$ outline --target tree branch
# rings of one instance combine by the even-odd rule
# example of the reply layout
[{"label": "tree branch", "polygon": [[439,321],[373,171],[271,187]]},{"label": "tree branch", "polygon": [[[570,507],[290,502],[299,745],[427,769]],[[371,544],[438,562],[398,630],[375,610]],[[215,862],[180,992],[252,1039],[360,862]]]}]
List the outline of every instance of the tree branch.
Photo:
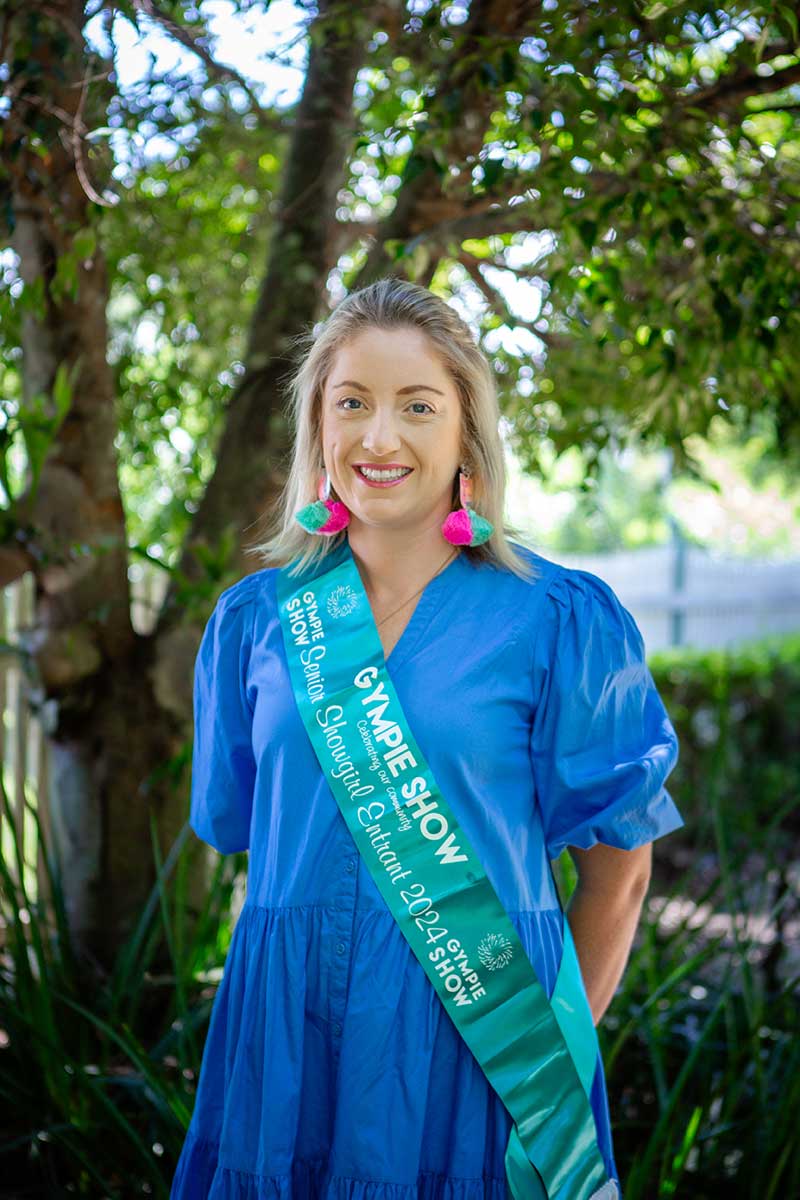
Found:
[{"label": "tree branch", "polygon": [[703,91],[684,95],[676,95],[676,108],[694,107],[713,112],[731,112],[733,108],[738,108],[742,101],[753,95],[762,95],[780,91],[800,81],[800,62],[768,76],[758,75],[747,66],[742,65],[730,74],[724,75],[711,86]]}]

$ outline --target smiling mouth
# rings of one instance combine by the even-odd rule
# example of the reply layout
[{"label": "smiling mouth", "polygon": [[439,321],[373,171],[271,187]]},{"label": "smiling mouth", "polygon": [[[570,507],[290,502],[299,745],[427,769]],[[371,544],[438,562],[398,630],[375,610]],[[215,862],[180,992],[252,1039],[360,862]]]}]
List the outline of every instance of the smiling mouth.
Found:
[{"label": "smiling mouth", "polygon": [[374,470],[362,467],[358,465],[354,465],[354,470],[359,477],[372,484],[387,485],[400,482],[413,472],[411,468],[401,469],[378,469]]}]

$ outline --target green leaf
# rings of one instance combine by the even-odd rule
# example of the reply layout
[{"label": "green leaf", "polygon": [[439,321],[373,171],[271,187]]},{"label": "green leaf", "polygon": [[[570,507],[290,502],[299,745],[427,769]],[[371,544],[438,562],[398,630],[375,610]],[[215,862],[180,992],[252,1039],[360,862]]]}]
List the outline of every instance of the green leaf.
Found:
[{"label": "green leaf", "polygon": [[72,252],[77,260],[89,259],[95,254],[97,243],[97,238],[96,231],[91,227],[85,227],[77,232],[74,236],[72,246]]}]

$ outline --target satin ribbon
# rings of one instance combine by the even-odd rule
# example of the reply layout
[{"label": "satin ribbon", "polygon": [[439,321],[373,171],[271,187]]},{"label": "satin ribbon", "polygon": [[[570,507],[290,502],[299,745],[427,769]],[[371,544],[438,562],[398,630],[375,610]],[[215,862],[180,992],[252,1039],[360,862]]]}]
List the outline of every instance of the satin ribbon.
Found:
[{"label": "satin ribbon", "polygon": [[562,909],[563,950],[553,994],[549,999],[504,908],[415,741],[388,672],[374,618],[348,542],[317,570],[292,579],[284,567],[277,574],[279,614],[294,696],[315,753],[358,850],[393,916],[454,1024],[514,1121],[505,1154],[507,1189],[512,1200],[615,1200],[620,1194],[615,1180],[609,1179],[597,1141],[595,1120],[589,1099],[598,1053],[598,1042],[567,917]]}]

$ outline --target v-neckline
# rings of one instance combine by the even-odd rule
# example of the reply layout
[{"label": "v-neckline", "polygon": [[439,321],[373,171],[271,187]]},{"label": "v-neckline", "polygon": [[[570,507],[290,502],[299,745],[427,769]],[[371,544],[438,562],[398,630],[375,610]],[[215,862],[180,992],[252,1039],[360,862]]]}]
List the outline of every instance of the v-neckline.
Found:
[{"label": "v-neckline", "polygon": [[[421,593],[414,609],[403,631],[388,656],[383,655],[383,666],[392,672],[402,664],[417,644],[427,624],[427,619],[433,616],[441,605],[447,593],[445,583],[459,568],[460,564],[469,562],[463,547],[443,570],[436,574],[430,579]],[[348,552],[352,555],[346,533],[344,539],[330,554],[331,564],[338,564]],[[375,624],[375,635],[380,646],[380,638]],[[353,565],[357,572],[358,568],[353,556]]]},{"label": "v-neckline", "polygon": [[410,616],[403,630],[388,656],[384,655],[384,666],[389,670],[395,670],[408,655],[418,641],[425,627],[424,618],[432,616],[441,604],[446,593],[443,586],[444,580],[450,575],[465,556],[462,550],[452,559],[444,569],[433,576],[424,587]]}]

